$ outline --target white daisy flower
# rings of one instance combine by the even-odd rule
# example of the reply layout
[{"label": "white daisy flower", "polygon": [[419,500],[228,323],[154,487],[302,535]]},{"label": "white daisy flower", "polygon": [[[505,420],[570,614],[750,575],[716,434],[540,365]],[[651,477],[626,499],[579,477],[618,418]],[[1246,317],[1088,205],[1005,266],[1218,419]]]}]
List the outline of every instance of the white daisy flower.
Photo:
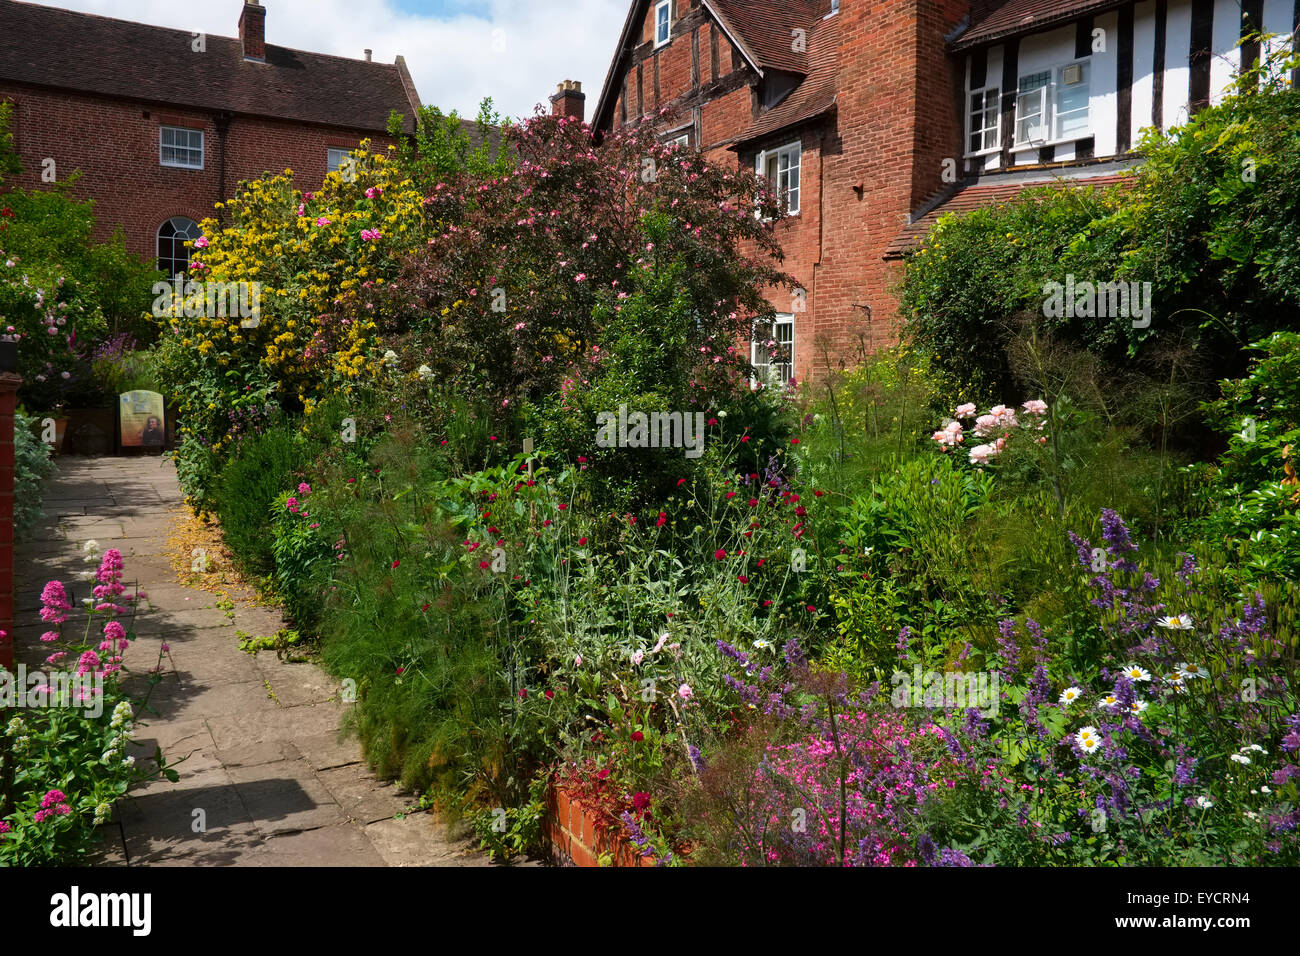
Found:
[{"label": "white daisy flower", "polygon": [[1135,663],[1127,665],[1124,672],[1128,679],[1135,682],[1149,681],[1151,677],[1150,673]]},{"label": "white daisy flower", "polygon": [[1134,700],[1130,707],[1132,714],[1141,714],[1149,706],[1146,701],[1138,700]]},{"label": "white daisy flower", "polygon": [[1096,735],[1096,729],[1092,727],[1084,727],[1076,736],[1076,740],[1081,750],[1088,754],[1101,748],[1101,741]]},{"label": "white daisy flower", "polygon": [[1118,706],[1119,700],[1115,695],[1111,694],[1103,697],[1098,705],[1100,709],[1113,709]]},{"label": "white daisy flower", "polygon": [[752,643],[752,647],[757,650],[767,650],[773,647],[772,642],[761,638],[756,640]]},{"label": "white daisy flower", "polygon": [[1155,622],[1159,626],[1168,629],[1189,630],[1193,628],[1193,622],[1190,616],[1186,615],[1173,615],[1160,618]]},{"label": "white daisy flower", "polygon": [[1247,765],[1251,763],[1251,758],[1243,754],[1233,754],[1229,755],[1229,759],[1244,765]]},{"label": "white daisy flower", "polygon": [[1240,748],[1240,752],[1244,753],[1248,751],[1252,751],[1267,754],[1267,750],[1260,745],[1252,743],[1244,746]]},{"label": "white daisy flower", "polygon": [[1260,788],[1263,793],[1270,794],[1272,793],[1272,789],[1267,786],[1263,786]]},{"label": "white daisy flower", "polygon": [[1213,802],[1207,797],[1202,795],[1197,797],[1195,802],[1197,806],[1203,809],[1208,809],[1214,806]]},{"label": "white daisy flower", "polygon": [[1169,685],[1177,692],[1185,692],[1186,686],[1181,675],[1176,672],[1164,675],[1164,681]]},{"label": "white daisy flower", "polygon": [[1065,689],[1060,695],[1059,702],[1063,705],[1068,705],[1080,697],[1082,692],[1079,688],[1072,686]]},{"label": "white daisy flower", "polygon": [[1178,664],[1176,669],[1179,676],[1189,679],[1198,679],[1207,677],[1208,675],[1205,668],[1197,664],[1184,662]]}]

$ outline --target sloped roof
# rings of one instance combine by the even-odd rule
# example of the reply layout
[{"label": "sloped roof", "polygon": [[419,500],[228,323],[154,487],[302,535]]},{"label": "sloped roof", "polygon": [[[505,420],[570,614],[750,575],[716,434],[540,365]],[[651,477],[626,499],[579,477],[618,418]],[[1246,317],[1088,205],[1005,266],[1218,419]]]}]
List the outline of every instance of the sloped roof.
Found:
[{"label": "sloped roof", "polygon": [[952,49],[959,50],[990,42],[1020,33],[1032,32],[1058,25],[1080,16],[1101,12],[1108,9],[1123,6],[1131,0],[1010,0],[972,26],[952,43]]},{"label": "sloped roof", "polygon": [[[740,38],[764,71],[768,68],[798,73],[809,73],[808,54],[814,49],[811,34],[819,18],[817,0],[705,0]],[[795,49],[803,45],[795,43],[795,30],[809,31],[807,50]]]},{"label": "sloped roof", "polygon": [[837,96],[838,45],[840,17],[816,20],[808,35],[807,50],[807,74],[803,80],[785,100],[763,114],[732,141],[736,145],[756,140],[776,131],[822,115],[835,108]]},{"label": "sloped roof", "polygon": [[62,89],[193,108],[379,132],[385,131],[390,110],[402,112],[409,131],[420,101],[403,63],[385,64],[301,51],[266,43],[264,63],[245,60],[240,39],[207,35],[205,53],[191,51],[192,33],[10,0],[0,0],[0,79]]},{"label": "sloped roof", "polygon": [[1125,173],[1110,173],[1090,177],[1064,178],[978,184],[965,187],[901,231],[886,249],[884,259],[899,258],[919,242],[940,217],[947,214],[968,212],[978,208],[998,205],[1016,200],[1024,190],[1043,186],[1080,188],[1091,187],[1101,188],[1131,183],[1131,176]]}]

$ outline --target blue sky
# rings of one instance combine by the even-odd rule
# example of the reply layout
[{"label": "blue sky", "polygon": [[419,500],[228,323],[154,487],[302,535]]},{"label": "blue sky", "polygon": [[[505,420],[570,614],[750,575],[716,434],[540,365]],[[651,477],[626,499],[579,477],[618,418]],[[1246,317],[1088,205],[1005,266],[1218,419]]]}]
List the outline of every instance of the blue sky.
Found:
[{"label": "blue sky", "polygon": [[[267,39],[271,44],[359,58],[368,46],[378,61],[392,62],[398,53],[405,57],[423,102],[472,116],[483,96],[492,96],[498,109],[507,116],[531,115],[535,104],[544,103],[560,81],[567,79],[582,81],[589,113],[593,110],[631,0],[565,0],[560,4],[525,0],[261,0],[267,9]],[[181,29],[234,37],[243,0],[209,0],[179,4],[172,0],[37,0],[41,4]]]}]

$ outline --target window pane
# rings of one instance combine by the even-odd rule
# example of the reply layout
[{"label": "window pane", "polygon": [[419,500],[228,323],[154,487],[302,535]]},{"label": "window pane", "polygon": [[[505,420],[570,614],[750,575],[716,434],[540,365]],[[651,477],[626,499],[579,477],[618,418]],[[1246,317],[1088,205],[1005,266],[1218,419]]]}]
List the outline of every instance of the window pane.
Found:
[{"label": "window pane", "polygon": [[1065,81],[1073,71],[1070,66],[1061,69],[1061,81],[1058,91],[1056,106],[1056,135],[1061,138],[1084,135],[1088,132],[1090,115],[1089,109],[1090,97],[1089,68],[1087,63],[1073,64],[1078,73],[1079,81],[1068,85]]}]

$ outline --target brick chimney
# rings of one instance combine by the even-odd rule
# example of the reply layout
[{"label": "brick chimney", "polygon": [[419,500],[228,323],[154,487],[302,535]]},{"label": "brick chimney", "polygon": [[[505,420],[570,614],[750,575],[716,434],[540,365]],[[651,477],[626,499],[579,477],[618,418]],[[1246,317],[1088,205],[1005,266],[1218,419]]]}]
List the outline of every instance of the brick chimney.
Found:
[{"label": "brick chimney", "polygon": [[557,85],[557,92],[550,97],[552,115],[573,117],[580,121],[585,121],[585,95],[582,91],[580,82],[566,80]]},{"label": "brick chimney", "polygon": [[239,21],[239,34],[245,59],[265,61],[265,8],[256,0],[248,0],[244,5]]}]

